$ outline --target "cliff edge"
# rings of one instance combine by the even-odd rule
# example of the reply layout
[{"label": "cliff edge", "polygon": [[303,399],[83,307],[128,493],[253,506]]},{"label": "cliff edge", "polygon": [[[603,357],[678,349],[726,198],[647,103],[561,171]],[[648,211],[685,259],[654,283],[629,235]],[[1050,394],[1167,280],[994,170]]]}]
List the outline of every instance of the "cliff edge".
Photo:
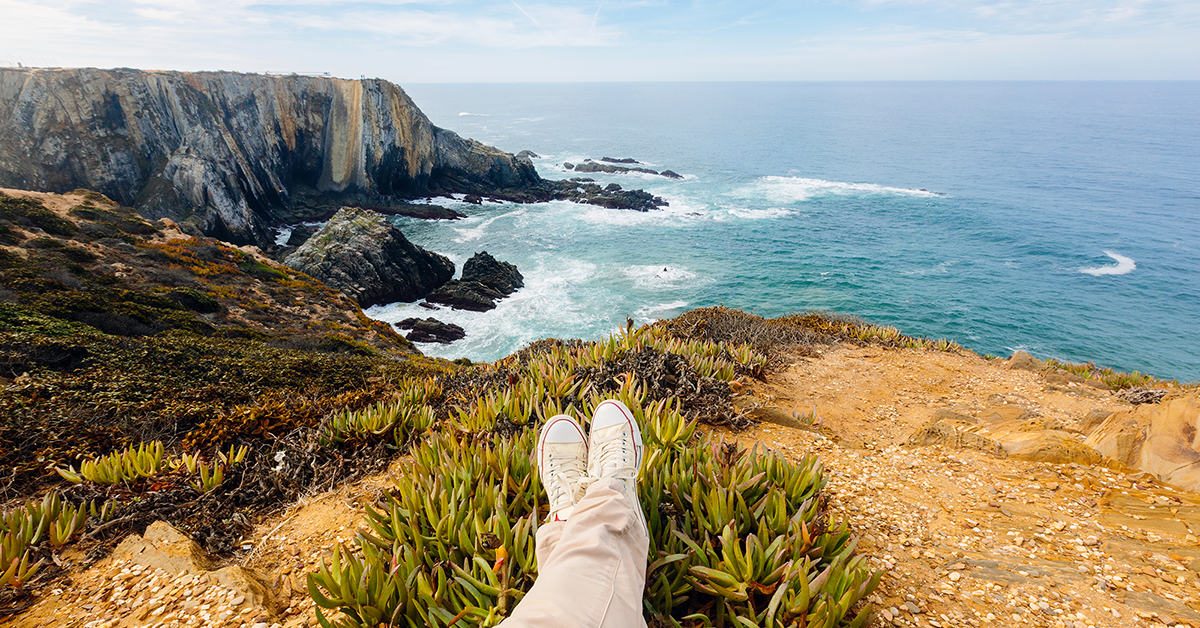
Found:
[{"label": "cliff edge", "polygon": [[403,199],[433,193],[493,194],[527,190],[543,183],[530,162],[434,126],[400,87],[381,79],[351,80],[324,77],[255,75],[227,72],[192,72],[85,69],[0,69],[0,186],[63,193],[79,188],[94,189],[150,218],[170,218],[212,236],[238,244],[267,242],[269,224],[304,218],[344,204],[376,208],[403,207]]}]

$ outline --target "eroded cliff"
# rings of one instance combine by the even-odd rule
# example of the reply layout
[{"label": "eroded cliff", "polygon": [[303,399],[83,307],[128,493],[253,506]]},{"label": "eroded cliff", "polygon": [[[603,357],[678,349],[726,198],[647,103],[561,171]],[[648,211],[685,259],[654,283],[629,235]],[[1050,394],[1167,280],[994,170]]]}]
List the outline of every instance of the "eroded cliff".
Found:
[{"label": "eroded cliff", "polygon": [[528,160],[516,160],[512,155],[434,126],[400,87],[381,79],[351,80],[323,77],[258,75],[226,72],[165,72],[122,69],[0,69],[0,186],[62,193],[78,188],[97,190],[151,218],[168,217],[234,243],[265,242],[270,224],[311,215],[345,203],[380,208],[403,206],[402,199],[435,192],[491,194],[530,189],[544,184]]}]

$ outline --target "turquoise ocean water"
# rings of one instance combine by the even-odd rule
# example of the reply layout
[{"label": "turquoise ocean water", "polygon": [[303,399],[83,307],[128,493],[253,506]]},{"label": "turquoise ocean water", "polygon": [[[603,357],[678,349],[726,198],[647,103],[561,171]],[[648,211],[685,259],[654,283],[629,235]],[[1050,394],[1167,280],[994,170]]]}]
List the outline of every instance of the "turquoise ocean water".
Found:
[{"label": "turquoise ocean water", "polygon": [[430,355],[492,361],[542,337],[599,338],[617,329],[628,315],[640,323],[719,303],[768,316],[815,309],[836,311],[899,327],[906,334],[950,338],[981,353],[1008,355],[1012,350],[1189,380],[1200,379],[1200,83],[880,83],[405,85],[407,91],[435,124],[512,152],[532,150],[542,177],[565,178],[562,162],[625,156],[685,175],[679,182],[651,175],[588,175],[603,183],[646,189],[671,201],[662,211],[639,213],[569,203],[469,205],[441,198],[470,218],[436,222],[396,219],[410,240],[462,262],[479,250],[516,264],[525,276],[526,287],[491,312],[430,311],[408,303],[370,308],[368,315],[387,321],[430,315],[464,326],[468,338],[448,346],[421,345]]}]

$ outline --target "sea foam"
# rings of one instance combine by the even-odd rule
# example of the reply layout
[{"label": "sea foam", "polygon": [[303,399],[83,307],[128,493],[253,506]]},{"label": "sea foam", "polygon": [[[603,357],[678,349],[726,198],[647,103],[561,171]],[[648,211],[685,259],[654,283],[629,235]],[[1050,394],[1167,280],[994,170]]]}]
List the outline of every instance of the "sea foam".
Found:
[{"label": "sea foam", "polygon": [[743,198],[762,198],[775,203],[796,203],[823,196],[896,195],[937,197],[941,194],[924,190],[883,186],[878,184],[850,183],[798,177],[766,176],[758,179],[753,183],[734,192],[736,196]]},{"label": "sea foam", "polygon": [[1110,275],[1121,275],[1128,274],[1137,268],[1134,260],[1130,258],[1108,251],[1103,251],[1106,255],[1117,261],[1116,265],[1087,268],[1081,268],[1079,272],[1095,276]]}]

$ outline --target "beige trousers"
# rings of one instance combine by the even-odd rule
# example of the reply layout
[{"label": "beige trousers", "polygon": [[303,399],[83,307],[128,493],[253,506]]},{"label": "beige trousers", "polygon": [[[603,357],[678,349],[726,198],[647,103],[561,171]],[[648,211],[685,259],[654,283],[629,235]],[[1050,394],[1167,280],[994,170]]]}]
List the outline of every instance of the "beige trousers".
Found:
[{"label": "beige trousers", "polygon": [[511,616],[498,625],[504,628],[621,628],[646,626],[642,611],[649,541],[646,531],[634,510],[638,505],[630,503],[616,479],[600,479],[591,484],[566,522],[547,522],[538,528],[535,547],[539,573],[535,584],[513,611]]}]

